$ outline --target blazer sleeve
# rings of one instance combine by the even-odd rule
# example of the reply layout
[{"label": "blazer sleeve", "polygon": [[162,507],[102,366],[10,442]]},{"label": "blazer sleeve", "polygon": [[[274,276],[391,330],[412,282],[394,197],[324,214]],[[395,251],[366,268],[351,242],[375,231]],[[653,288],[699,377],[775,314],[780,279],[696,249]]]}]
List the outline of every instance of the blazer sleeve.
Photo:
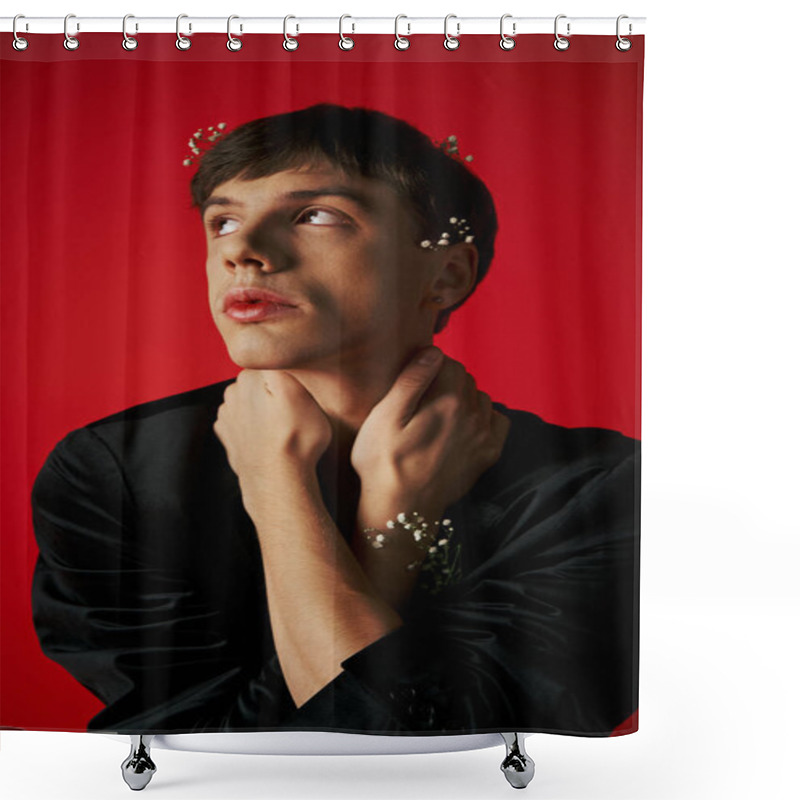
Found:
[{"label": "blazer sleeve", "polygon": [[638,631],[638,449],[615,466],[560,477],[559,490],[529,484],[504,510],[498,522],[478,534],[493,538],[498,547],[458,584],[404,619],[404,625],[342,662],[343,672],[298,709],[292,725],[326,728],[326,720],[336,719],[337,729],[394,731],[401,733],[524,731],[608,735],[637,709]]},{"label": "blazer sleeve", "polygon": [[103,440],[88,427],[72,431],[54,447],[37,476],[31,494],[34,533],[39,549],[32,582],[33,623],[44,654],[63,667],[107,706],[88,723],[88,730],[112,730],[122,733],[164,733],[255,728],[258,711],[278,700],[266,667],[245,669],[220,634],[213,633],[215,610],[200,604],[183,574],[150,561],[147,551],[137,539],[135,500],[126,483],[120,464]]}]

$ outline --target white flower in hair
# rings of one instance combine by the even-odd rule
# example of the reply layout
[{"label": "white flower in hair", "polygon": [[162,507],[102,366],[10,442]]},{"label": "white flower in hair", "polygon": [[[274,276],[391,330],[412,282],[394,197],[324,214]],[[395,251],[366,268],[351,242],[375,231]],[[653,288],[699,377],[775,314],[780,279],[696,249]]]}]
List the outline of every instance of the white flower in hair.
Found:
[{"label": "white flower in hair", "polygon": [[[193,134],[188,143],[189,148],[194,156],[199,156],[201,152],[200,144],[206,145],[206,149],[224,135],[223,131],[228,125],[223,122],[217,124],[216,128],[210,125],[205,132],[200,128]],[[182,162],[184,166],[190,166],[194,163],[192,155],[188,155]]]}]

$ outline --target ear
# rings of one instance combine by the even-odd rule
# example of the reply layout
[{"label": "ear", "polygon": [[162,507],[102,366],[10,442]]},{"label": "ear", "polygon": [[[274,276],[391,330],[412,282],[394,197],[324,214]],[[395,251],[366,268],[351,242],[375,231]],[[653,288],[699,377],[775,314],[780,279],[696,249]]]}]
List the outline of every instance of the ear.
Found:
[{"label": "ear", "polygon": [[442,254],[442,260],[439,273],[432,287],[432,291],[444,297],[443,310],[457,303],[465,297],[469,295],[476,283],[479,255],[476,246],[471,243],[460,242],[446,247]]}]

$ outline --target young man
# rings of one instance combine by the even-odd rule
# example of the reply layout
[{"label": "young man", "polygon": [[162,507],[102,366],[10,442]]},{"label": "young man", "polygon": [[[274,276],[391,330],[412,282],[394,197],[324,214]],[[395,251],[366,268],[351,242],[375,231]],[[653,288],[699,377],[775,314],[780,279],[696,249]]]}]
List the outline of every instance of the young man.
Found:
[{"label": "young man", "polygon": [[363,732],[548,731],[609,734],[635,711],[638,443],[611,430],[550,426],[535,415],[491,401],[462,366],[429,345],[450,314],[472,294],[491,262],[497,225],[491,194],[465,166],[408,124],[376,111],[322,105],[241,125],[204,155],[191,187],[205,229],[210,310],[232,360],[241,370],[235,379],[128,409],[72,432],[52,452],[33,486],[34,525],[41,552],[34,580],[34,616],[43,649],[108,705],[88,727],[134,733],[227,730],[321,729]]}]

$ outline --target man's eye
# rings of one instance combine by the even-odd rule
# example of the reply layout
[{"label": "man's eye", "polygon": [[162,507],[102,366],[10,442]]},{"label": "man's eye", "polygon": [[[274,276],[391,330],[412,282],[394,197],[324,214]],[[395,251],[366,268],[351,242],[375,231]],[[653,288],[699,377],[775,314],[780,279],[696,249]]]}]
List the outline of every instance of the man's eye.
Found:
[{"label": "man's eye", "polygon": [[321,208],[310,208],[301,213],[297,220],[300,221],[311,218],[315,218],[319,221],[311,223],[316,225],[343,224],[347,224],[342,216],[330,210]]},{"label": "man's eye", "polygon": [[207,224],[210,231],[216,235],[224,235],[231,232],[230,228],[226,229],[226,226],[234,226],[237,224],[235,220],[225,217],[213,217]]}]

